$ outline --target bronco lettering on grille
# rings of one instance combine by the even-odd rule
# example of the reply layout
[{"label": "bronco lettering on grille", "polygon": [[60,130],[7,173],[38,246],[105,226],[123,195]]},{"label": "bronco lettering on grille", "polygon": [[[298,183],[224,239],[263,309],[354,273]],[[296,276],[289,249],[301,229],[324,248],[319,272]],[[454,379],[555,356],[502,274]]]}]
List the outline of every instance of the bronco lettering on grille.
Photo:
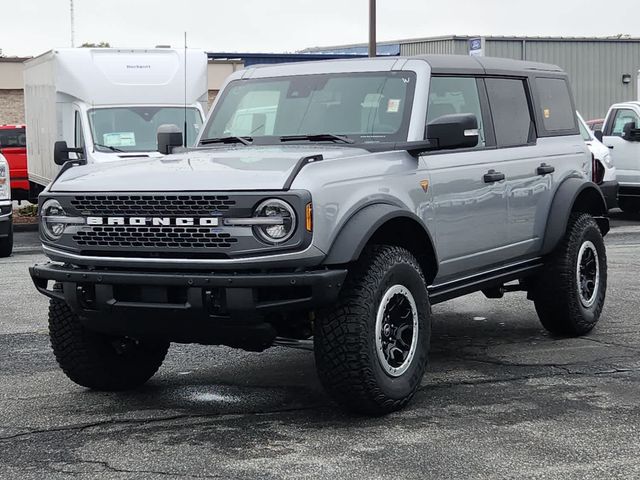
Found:
[{"label": "bronco lettering on grille", "polygon": [[218,217],[193,218],[194,217],[87,217],[86,221],[87,225],[109,225],[116,226],[120,225],[143,226],[198,226],[215,227],[219,226],[220,222]]}]

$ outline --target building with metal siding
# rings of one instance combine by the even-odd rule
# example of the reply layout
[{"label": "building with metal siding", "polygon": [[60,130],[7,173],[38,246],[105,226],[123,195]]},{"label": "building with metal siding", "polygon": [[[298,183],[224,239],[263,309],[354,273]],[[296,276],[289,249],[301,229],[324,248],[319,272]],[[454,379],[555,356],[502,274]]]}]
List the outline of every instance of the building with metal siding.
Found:
[{"label": "building with metal siding", "polygon": [[[570,76],[578,108],[585,118],[599,118],[605,115],[610,105],[617,102],[638,99],[637,74],[640,68],[640,38],[507,37],[485,37],[485,55],[499,57],[542,62],[556,64],[563,68]],[[468,54],[468,43],[471,37],[461,36],[454,36],[400,41],[400,55],[435,54]],[[630,75],[631,79],[630,83],[623,83],[623,75]]]},{"label": "building with metal siding", "polygon": [[[608,38],[556,37],[485,37],[484,55],[490,56],[542,62],[556,64],[563,68],[570,76],[578,108],[586,119],[590,119],[603,117],[611,104],[640,98],[636,79],[640,64],[640,38]],[[449,36],[405,40],[379,43],[378,47],[399,45],[400,55],[406,56],[426,54],[450,54],[469,55],[469,40],[478,37],[462,36]],[[351,45],[347,46],[311,48],[304,52],[313,52],[320,51],[324,53],[341,52],[346,48],[364,47],[362,45]],[[623,83],[623,75],[630,75],[631,79],[629,83]]]}]

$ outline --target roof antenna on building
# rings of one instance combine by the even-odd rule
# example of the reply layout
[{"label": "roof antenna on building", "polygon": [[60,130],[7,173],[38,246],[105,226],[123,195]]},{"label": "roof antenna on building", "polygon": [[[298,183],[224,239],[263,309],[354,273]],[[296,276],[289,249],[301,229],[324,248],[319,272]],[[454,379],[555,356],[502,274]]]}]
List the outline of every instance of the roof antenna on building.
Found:
[{"label": "roof antenna on building", "polygon": [[187,33],[185,30],[184,35],[184,125],[183,146],[186,148],[188,144],[187,141]]}]

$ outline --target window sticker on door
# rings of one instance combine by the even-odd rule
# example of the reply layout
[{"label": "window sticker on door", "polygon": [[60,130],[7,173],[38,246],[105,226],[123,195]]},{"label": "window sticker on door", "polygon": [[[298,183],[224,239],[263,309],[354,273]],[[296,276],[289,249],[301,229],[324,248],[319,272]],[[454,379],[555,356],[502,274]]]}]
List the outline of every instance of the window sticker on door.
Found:
[{"label": "window sticker on door", "polygon": [[103,134],[103,144],[110,147],[129,147],[136,146],[135,133],[133,132],[113,132]]},{"label": "window sticker on door", "polygon": [[399,99],[389,99],[388,101],[387,112],[390,113],[395,113],[399,112],[401,100]]},{"label": "window sticker on door", "polygon": [[550,113],[550,109],[546,108],[543,111],[544,117],[545,119],[549,119],[551,114]]}]

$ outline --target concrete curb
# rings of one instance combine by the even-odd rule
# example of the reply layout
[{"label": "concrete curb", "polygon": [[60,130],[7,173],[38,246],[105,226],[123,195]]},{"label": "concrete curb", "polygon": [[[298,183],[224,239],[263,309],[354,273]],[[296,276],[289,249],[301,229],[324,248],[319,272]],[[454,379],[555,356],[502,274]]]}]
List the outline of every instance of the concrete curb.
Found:
[{"label": "concrete curb", "polygon": [[15,255],[36,254],[42,254],[43,252],[42,248],[38,246],[39,247],[22,247],[14,248],[12,254]]},{"label": "concrete curb", "polygon": [[634,234],[640,234],[640,226],[619,226],[611,229],[607,234],[607,236],[623,235]]}]

